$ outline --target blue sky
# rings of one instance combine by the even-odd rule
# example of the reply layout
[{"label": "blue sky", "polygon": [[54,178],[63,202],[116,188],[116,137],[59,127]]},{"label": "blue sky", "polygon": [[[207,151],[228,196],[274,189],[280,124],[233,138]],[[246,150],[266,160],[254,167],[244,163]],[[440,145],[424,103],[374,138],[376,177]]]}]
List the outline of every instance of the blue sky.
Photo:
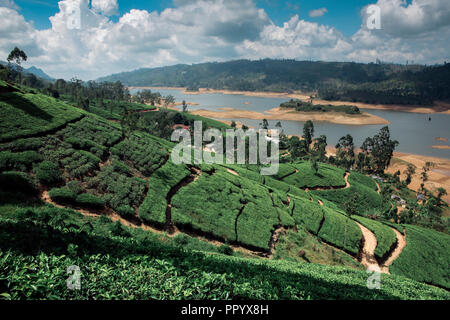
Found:
[{"label": "blue sky", "polygon": [[[407,63],[440,64],[450,60],[450,0],[279,0],[164,0],[158,1],[128,0],[0,0],[0,59],[4,59],[15,45],[25,50],[28,56],[27,66],[35,65],[54,77],[70,78],[76,76],[84,80],[93,79],[113,73],[182,63],[188,64],[239,59],[260,59],[267,58],[324,61],[387,62],[403,64]],[[376,9],[380,27],[368,28],[371,15],[369,7]],[[72,27],[74,6],[80,10],[79,27]]]},{"label": "blue sky", "polygon": [[[275,24],[281,25],[294,15],[298,14],[300,18],[335,27],[341,31],[344,35],[349,36],[357,32],[361,25],[361,20],[360,13],[362,8],[375,1],[371,0],[316,0],[312,1],[300,0],[292,0],[288,1],[278,0],[256,0],[257,7],[264,9]],[[50,28],[51,24],[48,18],[59,12],[57,0],[16,0],[15,2],[20,8],[19,12],[28,20],[32,20],[36,28],[40,30]],[[119,17],[132,9],[141,9],[149,11],[156,11],[160,12],[166,8],[170,7],[174,7],[173,0],[119,0]],[[329,11],[322,16],[313,18],[309,17],[309,11],[325,7]],[[113,16],[112,20],[117,22],[118,16]]]}]

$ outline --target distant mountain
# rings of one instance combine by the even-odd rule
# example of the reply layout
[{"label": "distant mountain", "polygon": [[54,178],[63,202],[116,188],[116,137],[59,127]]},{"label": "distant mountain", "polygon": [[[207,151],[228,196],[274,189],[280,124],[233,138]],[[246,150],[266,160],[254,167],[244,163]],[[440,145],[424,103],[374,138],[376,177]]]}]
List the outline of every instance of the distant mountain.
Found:
[{"label": "distant mountain", "polygon": [[[41,69],[34,66],[33,66],[29,68],[24,68],[23,72],[26,73],[30,73],[35,75],[36,77],[41,78],[45,80],[52,81],[56,79],[52,77],[47,74]],[[5,66],[9,64],[8,63],[4,61],[0,61],[0,65],[1,64]]]},{"label": "distant mountain", "polygon": [[370,103],[399,104],[429,104],[437,100],[450,99],[450,64],[432,66],[388,64],[379,62],[375,63],[334,62],[283,60],[264,59],[255,61],[246,60],[206,63],[190,65],[176,65],[167,67],[138,69],[134,71],[114,74],[97,80],[113,82],[119,81],[128,86],[167,86],[186,87],[191,90],[202,88],[249,91],[293,92],[291,91],[317,92],[321,98],[332,100],[355,101]]},{"label": "distant mountain", "polygon": [[98,79],[100,81],[121,81],[124,85],[135,86],[165,86],[204,87],[215,89],[223,89],[252,91],[261,90],[270,91],[309,90],[313,90],[323,83],[336,81],[348,83],[374,82],[386,80],[393,74],[406,69],[421,69],[423,66],[403,66],[388,64],[378,64],[372,63],[368,64],[347,62],[322,62],[287,60],[279,60],[266,59],[257,61],[239,60],[219,63],[215,62],[190,65],[179,65],[157,68],[146,68],[112,75]]},{"label": "distant mountain", "polygon": [[51,81],[55,80],[56,79],[52,77],[45,73],[42,69],[33,66],[24,70],[27,73],[31,73],[40,78]]}]

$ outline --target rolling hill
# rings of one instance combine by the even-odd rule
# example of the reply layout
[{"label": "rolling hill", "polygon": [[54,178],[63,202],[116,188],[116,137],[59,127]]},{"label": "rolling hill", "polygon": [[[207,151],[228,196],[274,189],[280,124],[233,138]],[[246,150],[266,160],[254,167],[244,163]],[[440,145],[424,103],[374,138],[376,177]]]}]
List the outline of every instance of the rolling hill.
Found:
[{"label": "rolling hill", "polygon": [[[436,243],[449,241],[449,235],[430,230],[422,233],[416,226],[394,225],[398,230],[406,229],[406,246],[391,266],[383,266],[397,244],[392,235],[392,225],[352,219],[343,212],[341,199],[353,188],[363,189],[367,196],[359,206],[369,211],[382,210],[381,199],[371,178],[320,163],[320,179],[313,174],[307,161],[282,165],[282,174],[272,177],[260,176],[257,167],[230,165],[175,165],[170,158],[173,143],[142,131],[125,132],[120,124],[25,88],[10,89],[5,82],[0,84],[4,89],[0,91],[0,262],[0,294],[7,299],[281,299],[450,299],[447,270],[450,260],[448,248]],[[370,254],[379,257],[374,264],[388,268],[392,274],[383,274],[381,290],[368,289],[364,261]],[[79,265],[84,276],[82,290],[66,291],[66,265]],[[367,252],[367,237],[359,223],[364,223],[380,241],[378,251]],[[428,265],[420,272],[416,272],[420,265]]]}]

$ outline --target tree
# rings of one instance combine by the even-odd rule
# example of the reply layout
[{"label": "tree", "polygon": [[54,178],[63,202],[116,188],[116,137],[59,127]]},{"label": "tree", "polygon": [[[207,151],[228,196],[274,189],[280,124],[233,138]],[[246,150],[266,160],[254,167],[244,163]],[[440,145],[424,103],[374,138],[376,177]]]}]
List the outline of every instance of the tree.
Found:
[{"label": "tree", "polygon": [[236,122],[233,120],[231,123],[231,127],[234,128],[236,128]]},{"label": "tree", "polygon": [[319,170],[317,159],[315,158],[313,159],[312,159],[311,163],[311,167],[314,172],[315,175],[319,174],[318,173],[318,168]]},{"label": "tree", "polygon": [[263,119],[262,126],[263,129],[266,130],[268,129],[269,125],[268,121],[267,119]]},{"label": "tree", "polygon": [[175,98],[171,95],[169,95],[165,97],[164,100],[165,107],[169,106],[170,105],[175,103]]},{"label": "tree", "polygon": [[314,149],[314,156],[320,161],[325,161],[326,159],[326,153],[327,141],[327,137],[324,135],[322,135],[318,138],[317,138],[314,144],[313,151]]},{"label": "tree", "polygon": [[369,172],[373,172],[381,174],[384,174],[385,169],[389,166],[396,146],[398,145],[398,141],[390,139],[390,133],[389,128],[386,126],[380,130],[380,132],[370,139],[370,137],[366,139],[361,147],[363,154],[365,158],[364,163],[366,167],[365,170]]},{"label": "tree", "polygon": [[436,200],[437,198],[438,206],[441,206],[443,202],[442,199],[443,196],[447,195],[447,192],[445,188],[440,187],[436,189],[437,193]]},{"label": "tree", "polygon": [[352,168],[355,163],[355,156],[353,138],[350,134],[348,134],[342,138],[341,137],[336,146],[337,151],[336,152],[336,158],[337,164],[342,166],[349,170]]},{"label": "tree", "polygon": [[434,163],[430,162],[426,162],[422,169],[421,176],[422,181],[421,185],[421,189],[423,192],[425,184],[428,180],[428,172],[434,165]]},{"label": "tree", "polygon": [[184,99],[182,102],[182,111],[183,113],[187,112],[188,107],[186,102]]},{"label": "tree", "polygon": [[11,62],[14,62],[17,66],[18,71],[19,75],[19,83],[23,82],[22,81],[22,69],[21,65],[22,61],[27,61],[27,56],[24,51],[21,50],[17,47],[15,47],[10,53],[7,58],[8,64],[10,68]]},{"label": "tree", "polygon": [[415,174],[416,170],[416,166],[412,165],[414,164],[409,163],[406,170],[404,172],[407,176],[405,182],[407,186],[411,183],[412,179],[412,176]]},{"label": "tree", "polygon": [[303,131],[303,137],[305,141],[307,147],[309,152],[309,149],[312,142],[313,136],[314,138],[314,126],[312,121],[310,120],[309,120],[304,124]]}]

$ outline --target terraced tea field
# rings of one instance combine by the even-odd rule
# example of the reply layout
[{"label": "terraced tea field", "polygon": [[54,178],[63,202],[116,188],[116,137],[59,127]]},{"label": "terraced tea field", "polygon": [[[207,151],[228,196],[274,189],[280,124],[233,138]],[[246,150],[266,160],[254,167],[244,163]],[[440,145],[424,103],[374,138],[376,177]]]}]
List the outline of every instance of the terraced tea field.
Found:
[{"label": "terraced tea field", "polygon": [[[256,299],[359,298],[448,298],[448,292],[416,281],[449,288],[448,270],[449,260],[448,235],[410,225],[391,225],[359,216],[347,217],[343,203],[357,191],[361,196],[358,205],[361,215],[382,211],[385,207],[375,182],[368,176],[320,163],[317,175],[307,161],[281,165],[277,177],[260,176],[258,166],[218,165],[175,165],[170,158],[172,143],[142,131],[125,132],[120,125],[38,93],[17,92],[0,93],[1,118],[0,128],[0,261],[6,267],[0,270],[0,294],[12,298],[69,298],[58,281],[66,263],[78,263],[89,268],[109,268],[118,271],[115,283],[107,282],[105,275],[94,272],[91,277],[100,277],[74,298],[124,298],[118,287],[134,288],[134,298],[252,298]],[[360,261],[366,255],[373,255],[380,266],[389,260],[388,270],[392,275],[383,275],[383,290],[377,294],[367,290]],[[173,278],[181,289],[175,293],[163,287],[157,295],[151,287],[165,277]],[[27,267],[21,277],[14,278],[12,269],[38,265],[47,260],[47,267],[34,273]],[[23,287],[24,279],[38,283],[40,289],[49,284],[49,289],[32,290]],[[399,246],[396,230],[406,228],[406,247]],[[375,241],[369,250],[367,233],[361,231],[361,224]],[[19,122],[13,114],[21,113],[25,120]],[[10,285],[6,288],[2,279],[8,279]],[[413,286],[418,289],[412,293],[408,286]],[[154,275],[147,284],[148,274]]]}]

